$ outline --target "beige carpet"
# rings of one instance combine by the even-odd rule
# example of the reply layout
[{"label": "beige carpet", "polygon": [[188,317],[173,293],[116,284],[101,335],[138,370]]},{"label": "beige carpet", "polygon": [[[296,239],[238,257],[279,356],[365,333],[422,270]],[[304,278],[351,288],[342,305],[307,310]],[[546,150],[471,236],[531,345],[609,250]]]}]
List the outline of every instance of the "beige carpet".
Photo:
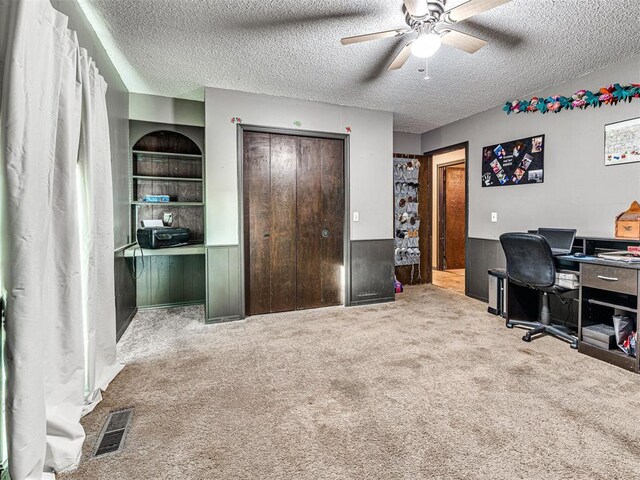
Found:
[{"label": "beige carpet", "polygon": [[125,451],[107,458],[84,461],[71,479],[386,479],[475,478],[482,479],[637,478],[640,461],[640,377],[577,353],[561,341],[546,337],[527,344],[521,341],[522,330],[507,330],[500,318],[487,314],[485,304],[436,287],[408,287],[395,303],[355,308],[336,308],[254,317],[247,321],[213,326],[199,324],[203,312],[196,307],[139,313],[119,346],[128,364],[105,395],[105,400],[83,421],[87,431],[86,453],[90,452],[108,411],[122,406],[136,407]]}]

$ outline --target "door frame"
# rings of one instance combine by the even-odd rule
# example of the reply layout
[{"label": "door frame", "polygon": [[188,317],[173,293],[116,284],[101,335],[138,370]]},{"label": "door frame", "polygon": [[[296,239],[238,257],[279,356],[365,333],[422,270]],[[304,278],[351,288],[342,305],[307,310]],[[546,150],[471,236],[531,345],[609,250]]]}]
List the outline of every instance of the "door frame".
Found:
[{"label": "door frame", "polygon": [[[469,262],[469,209],[469,141],[463,142],[433,150],[424,152],[424,155],[429,157],[431,163],[433,166],[433,156],[446,153],[457,150],[464,149],[465,151],[465,234],[465,271],[468,270]],[[465,274],[465,295],[468,296],[469,288],[469,276]],[[434,197],[431,202],[437,201]],[[433,210],[433,205],[430,206]]]},{"label": "door frame", "polygon": [[[437,252],[435,252],[437,256],[437,269],[442,271],[446,269],[443,261],[442,261],[445,256],[446,242],[446,199],[445,176],[446,168],[457,165],[464,165],[466,171],[466,162],[457,160],[438,165],[438,177],[437,181],[438,189],[438,198],[433,200],[438,202],[437,209],[437,216],[436,220],[438,229],[438,233]],[[466,185],[466,175],[465,177],[465,187]],[[466,186],[465,188],[465,196],[466,194]],[[466,258],[466,250],[465,252],[465,260]]]},{"label": "door frame", "polygon": [[344,201],[343,224],[343,259],[344,279],[343,306],[351,306],[351,273],[350,224],[350,181],[349,177],[350,167],[350,135],[327,132],[243,124],[237,124],[237,151],[238,211],[239,245],[240,311],[240,319],[246,318],[246,293],[245,260],[244,203],[244,174],[243,169],[244,163],[243,155],[244,149],[243,138],[244,132],[251,132],[293,136],[344,140],[343,163]]}]

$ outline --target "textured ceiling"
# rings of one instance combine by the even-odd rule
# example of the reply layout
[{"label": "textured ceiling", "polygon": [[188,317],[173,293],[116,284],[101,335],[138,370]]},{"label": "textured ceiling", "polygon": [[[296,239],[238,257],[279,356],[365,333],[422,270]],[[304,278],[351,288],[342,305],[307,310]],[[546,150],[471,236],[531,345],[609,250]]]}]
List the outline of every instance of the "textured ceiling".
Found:
[{"label": "textured ceiling", "polygon": [[[418,70],[423,62],[412,57],[401,71],[386,72],[385,68],[407,39],[393,38],[347,46],[340,45],[340,37],[404,27],[402,0],[85,0],[79,0],[131,92],[199,100],[203,98],[203,86],[208,86],[393,111],[395,130],[420,133],[501,104],[507,99],[526,95],[550,85],[556,85],[621,59],[640,54],[639,32],[640,0],[516,0],[459,24],[455,28],[489,40],[489,44],[473,56],[444,45],[429,63],[430,80],[424,81]],[[449,0],[448,7],[458,5],[462,0]]]}]

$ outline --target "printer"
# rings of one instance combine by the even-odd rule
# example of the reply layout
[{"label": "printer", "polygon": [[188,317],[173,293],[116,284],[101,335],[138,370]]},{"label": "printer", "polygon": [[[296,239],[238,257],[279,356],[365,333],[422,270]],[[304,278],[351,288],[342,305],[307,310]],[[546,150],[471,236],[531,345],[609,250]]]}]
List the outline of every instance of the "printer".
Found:
[{"label": "printer", "polygon": [[190,232],[189,228],[169,227],[162,227],[155,226],[151,227],[137,228],[137,240],[140,247],[147,249],[155,249],[182,246],[188,244]]}]

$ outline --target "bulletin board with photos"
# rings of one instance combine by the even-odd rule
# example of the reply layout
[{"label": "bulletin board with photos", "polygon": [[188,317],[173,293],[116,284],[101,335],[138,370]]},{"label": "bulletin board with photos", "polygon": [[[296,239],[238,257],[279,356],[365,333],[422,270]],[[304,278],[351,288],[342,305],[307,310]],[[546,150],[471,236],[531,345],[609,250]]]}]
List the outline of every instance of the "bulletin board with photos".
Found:
[{"label": "bulletin board with photos", "polygon": [[545,135],[535,136],[502,143],[483,148],[482,173],[482,187],[487,187],[539,183],[544,182],[544,149]]}]

